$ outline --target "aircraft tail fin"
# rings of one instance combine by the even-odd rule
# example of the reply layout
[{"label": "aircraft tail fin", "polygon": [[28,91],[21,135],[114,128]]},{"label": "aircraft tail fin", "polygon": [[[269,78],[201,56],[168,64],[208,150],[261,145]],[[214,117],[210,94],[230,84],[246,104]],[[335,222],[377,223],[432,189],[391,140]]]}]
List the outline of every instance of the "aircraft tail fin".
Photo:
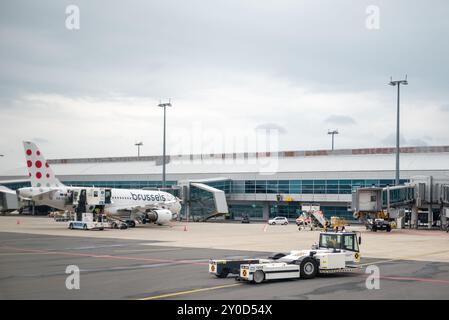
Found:
[{"label": "aircraft tail fin", "polygon": [[28,141],[23,142],[28,172],[30,179],[32,187],[59,187],[64,186],[55,176],[53,171],[41,152],[35,143]]}]

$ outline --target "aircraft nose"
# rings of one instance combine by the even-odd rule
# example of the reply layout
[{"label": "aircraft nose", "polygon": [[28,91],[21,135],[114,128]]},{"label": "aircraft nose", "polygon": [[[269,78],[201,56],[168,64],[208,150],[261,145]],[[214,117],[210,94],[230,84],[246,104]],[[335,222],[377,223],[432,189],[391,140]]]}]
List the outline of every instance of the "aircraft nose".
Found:
[{"label": "aircraft nose", "polygon": [[174,203],[173,210],[175,214],[178,214],[180,212],[181,208],[181,203],[180,205],[179,201],[177,201]]}]

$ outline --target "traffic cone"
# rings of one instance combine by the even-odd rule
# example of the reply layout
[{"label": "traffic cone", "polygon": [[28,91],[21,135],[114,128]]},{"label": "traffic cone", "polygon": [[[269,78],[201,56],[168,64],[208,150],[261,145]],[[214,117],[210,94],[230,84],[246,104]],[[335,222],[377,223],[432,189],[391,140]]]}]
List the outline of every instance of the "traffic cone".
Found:
[{"label": "traffic cone", "polygon": [[17,220],[16,223],[18,225],[20,225],[20,220]]}]

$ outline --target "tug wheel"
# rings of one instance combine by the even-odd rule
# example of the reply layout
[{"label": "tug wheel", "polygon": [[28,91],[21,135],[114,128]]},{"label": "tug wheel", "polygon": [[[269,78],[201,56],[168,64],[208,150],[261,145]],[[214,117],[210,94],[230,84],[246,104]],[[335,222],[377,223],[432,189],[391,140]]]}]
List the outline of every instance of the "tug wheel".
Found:
[{"label": "tug wheel", "polygon": [[318,266],[316,260],[310,257],[306,257],[301,261],[300,266],[300,274],[301,278],[307,279],[311,279],[315,277],[317,275],[318,271]]},{"label": "tug wheel", "polygon": [[253,279],[254,283],[258,284],[262,283],[265,279],[265,274],[262,270],[258,270],[254,272]]}]

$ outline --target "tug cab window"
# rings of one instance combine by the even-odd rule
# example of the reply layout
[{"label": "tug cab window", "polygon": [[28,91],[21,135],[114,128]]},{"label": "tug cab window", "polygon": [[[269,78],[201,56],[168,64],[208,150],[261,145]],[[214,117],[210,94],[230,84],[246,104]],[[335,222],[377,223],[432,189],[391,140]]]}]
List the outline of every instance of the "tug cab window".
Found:
[{"label": "tug cab window", "polygon": [[358,238],[354,235],[345,235],[344,238],[343,249],[351,251],[355,251],[358,252],[359,250],[357,239]]},{"label": "tug cab window", "polygon": [[341,235],[331,234],[324,234],[320,235],[320,240],[319,247],[324,248],[331,248],[340,249],[341,247]]}]

